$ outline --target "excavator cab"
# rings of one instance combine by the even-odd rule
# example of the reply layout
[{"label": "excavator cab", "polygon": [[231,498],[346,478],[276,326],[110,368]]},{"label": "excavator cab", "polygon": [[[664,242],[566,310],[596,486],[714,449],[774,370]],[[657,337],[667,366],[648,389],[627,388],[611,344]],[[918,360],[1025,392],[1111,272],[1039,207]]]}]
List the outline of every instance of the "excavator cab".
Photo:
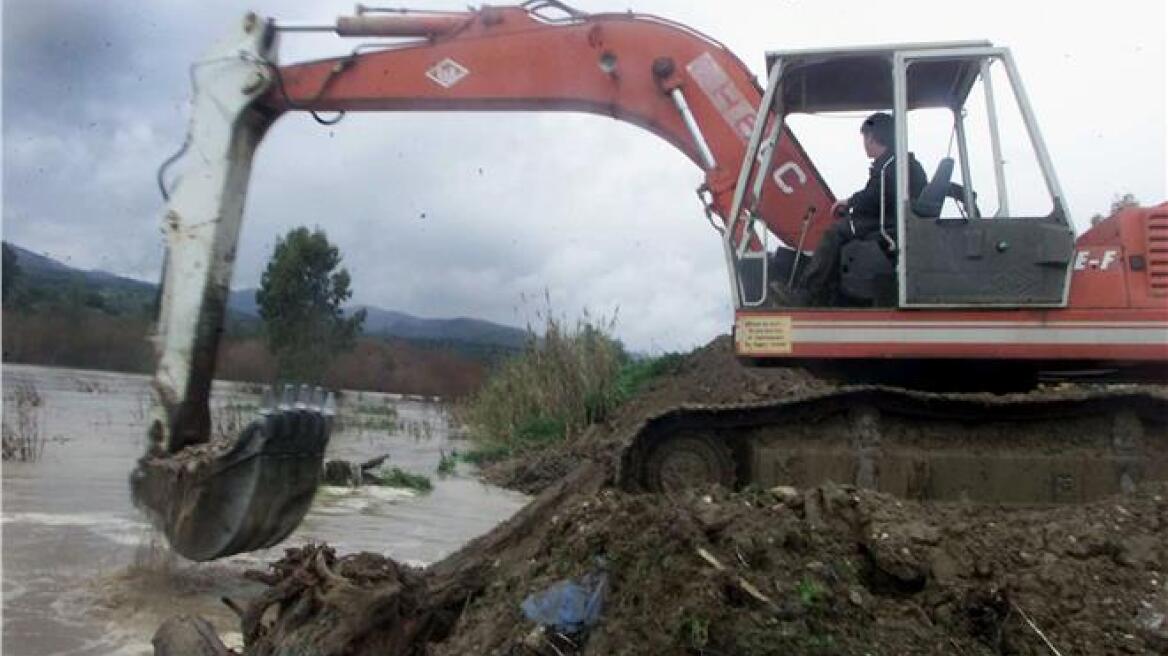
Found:
[{"label": "excavator cab", "polygon": [[[769,81],[746,158],[765,162],[791,119],[800,115],[845,117],[850,140],[862,116],[875,111],[891,112],[896,126],[895,160],[897,188],[883,191],[894,196],[897,215],[885,221],[898,227],[894,234],[886,231],[847,243],[842,251],[838,305],[910,308],[1055,308],[1067,305],[1074,235],[1064,198],[1009,51],[984,41],[768,52]],[[768,285],[758,283],[759,267],[743,266],[752,256],[736,242],[729,245],[730,269],[738,276],[739,307],[765,307]],[[792,243],[771,260],[769,279],[794,284],[811,251]],[[925,190],[917,198],[909,197],[907,164],[910,151],[928,171],[935,170]],[[750,217],[751,182],[759,195],[785,193],[782,187],[740,179],[740,211]],[[755,173],[784,170],[784,161],[757,167]],[[815,156],[805,131],[800,131],[804,146]],[[734,241],[735,231],[726,231],[727,239]],[[994,206],[984,215],[980,206]],[[764,139],[764,125],[772,126]]]}]

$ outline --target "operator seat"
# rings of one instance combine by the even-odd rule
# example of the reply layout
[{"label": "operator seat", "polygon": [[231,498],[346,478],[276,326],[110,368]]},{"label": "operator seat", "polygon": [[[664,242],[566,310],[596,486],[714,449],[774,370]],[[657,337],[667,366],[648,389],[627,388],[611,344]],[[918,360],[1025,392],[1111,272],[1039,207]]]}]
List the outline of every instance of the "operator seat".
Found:
[{"label": "operator seat", "polygon": [[[895,251],[880,232],[846,243],[841,251],[840,270],[840,291],[848,304],[891,306],[896,304]],[[940,160],[934,175],[912,204],[912,213],[921,218],[939,218],[945,199],[951,195],[951,180],[954,167],[954,158],[947,157]]]},{"label": "operator seat", "polygon": [[912,208],[915,215],[921,218],[938,218],[941,213],[944,201],[950,194],[950,184],[954,167],[954,158],[946,157],[940,160],[934,175],[922,191],[920,195],[914,202]]}]

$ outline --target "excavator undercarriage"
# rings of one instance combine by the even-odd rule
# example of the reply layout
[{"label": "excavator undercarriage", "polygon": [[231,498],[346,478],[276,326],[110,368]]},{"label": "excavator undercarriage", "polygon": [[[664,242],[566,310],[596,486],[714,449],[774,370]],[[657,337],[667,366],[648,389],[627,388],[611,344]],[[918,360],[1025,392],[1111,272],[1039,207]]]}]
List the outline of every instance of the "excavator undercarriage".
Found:
[{"label": "excavator undercarriage", "polygon": [[624,487],[668,492],[697,485],[810,487],[830,480],[919,500],[962,501],[1015,505],[1082,502],[1133,490],[1139,483],[1168,476],[1168,396],[1158,389],[1102,390],[1062,389],[1010,395],[947,395],[881,387],[852,387],[799,399],[739,405],[683,406],[647,419],[621,458],[620,477]]}]

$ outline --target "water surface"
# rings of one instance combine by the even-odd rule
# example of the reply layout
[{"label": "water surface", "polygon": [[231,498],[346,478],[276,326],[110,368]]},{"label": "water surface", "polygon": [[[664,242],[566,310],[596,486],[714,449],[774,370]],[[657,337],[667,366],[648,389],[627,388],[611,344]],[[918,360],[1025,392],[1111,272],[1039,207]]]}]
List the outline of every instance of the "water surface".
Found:
[{"label": "water surface", "polygon": [[[146,376],[4,364],[5,422],[14,422],[18,409],[8,400],[19,386],[34,387],[42,402],[32,415],[46,441],[41,459],[31,463],[3,463],[0,511],[3,566],[3,653],[10,656],[53,654],[151,654],[149,639],[164,618],[183,612],[207,616],[221,633],[238,640],[238,623],[218,598],[225,596],[242,599],[259,589],[239,576],[247,568],[260,568],[281,555],[285,547],[325,540],[342,553],[371,550],[417,565],[435,562],[511,515],[527,501],[525,496],[480,483],[462,465],[454,476],[439,477],[435,472],[441,454],[461,445],[449,437],[446,414],[438,403],[377,394],[347,394],[343,403],[344,429],[333,435],[327,457],[360,460],[390,453],[389,465],[431,476],[435,489],[426,495],[390,488],[322,488],[304,522],[283,545],[202,565],[187,562],[169,552],[130,503],[127,479],[135,461],[144,448],[149,382]],[[216,382],[213,405],[223,425],[251,417],[259,397],[245,386]]]}]

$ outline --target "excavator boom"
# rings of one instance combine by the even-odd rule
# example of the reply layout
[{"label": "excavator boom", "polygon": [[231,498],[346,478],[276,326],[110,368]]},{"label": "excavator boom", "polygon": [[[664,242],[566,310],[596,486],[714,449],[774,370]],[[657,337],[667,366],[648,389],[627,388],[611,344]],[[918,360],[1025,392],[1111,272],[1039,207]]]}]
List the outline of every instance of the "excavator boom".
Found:
[{"label": "excavator boom", "polygon": [[[734,191],[763,92],[746,66],[723,45],[687,27],[656,17],[634,14],[570,14],[553,20],[530,8],[551,3],[530,3],[519,7],[488,7],[472,12],[436,15],[427,21],[413,14],[356,16],[318,29],[371,36],[412,36],[419,40],[381,49],[357,50],[350,56],[272,68],[277,81],[259,103],[272,111],[573,111],[608,116],[643,128],[672,144],[705,172],[710,211],[721,217],[729,216]],[[793,135],[788,132],[779,140],[768,186],[764,188],[758,213],[772,233],[787,243],[796,244],[801,236],[812,246],[827,221],[822,221],[804,236],[802,220],[809,212],[825,217],[834,197]]]}]

